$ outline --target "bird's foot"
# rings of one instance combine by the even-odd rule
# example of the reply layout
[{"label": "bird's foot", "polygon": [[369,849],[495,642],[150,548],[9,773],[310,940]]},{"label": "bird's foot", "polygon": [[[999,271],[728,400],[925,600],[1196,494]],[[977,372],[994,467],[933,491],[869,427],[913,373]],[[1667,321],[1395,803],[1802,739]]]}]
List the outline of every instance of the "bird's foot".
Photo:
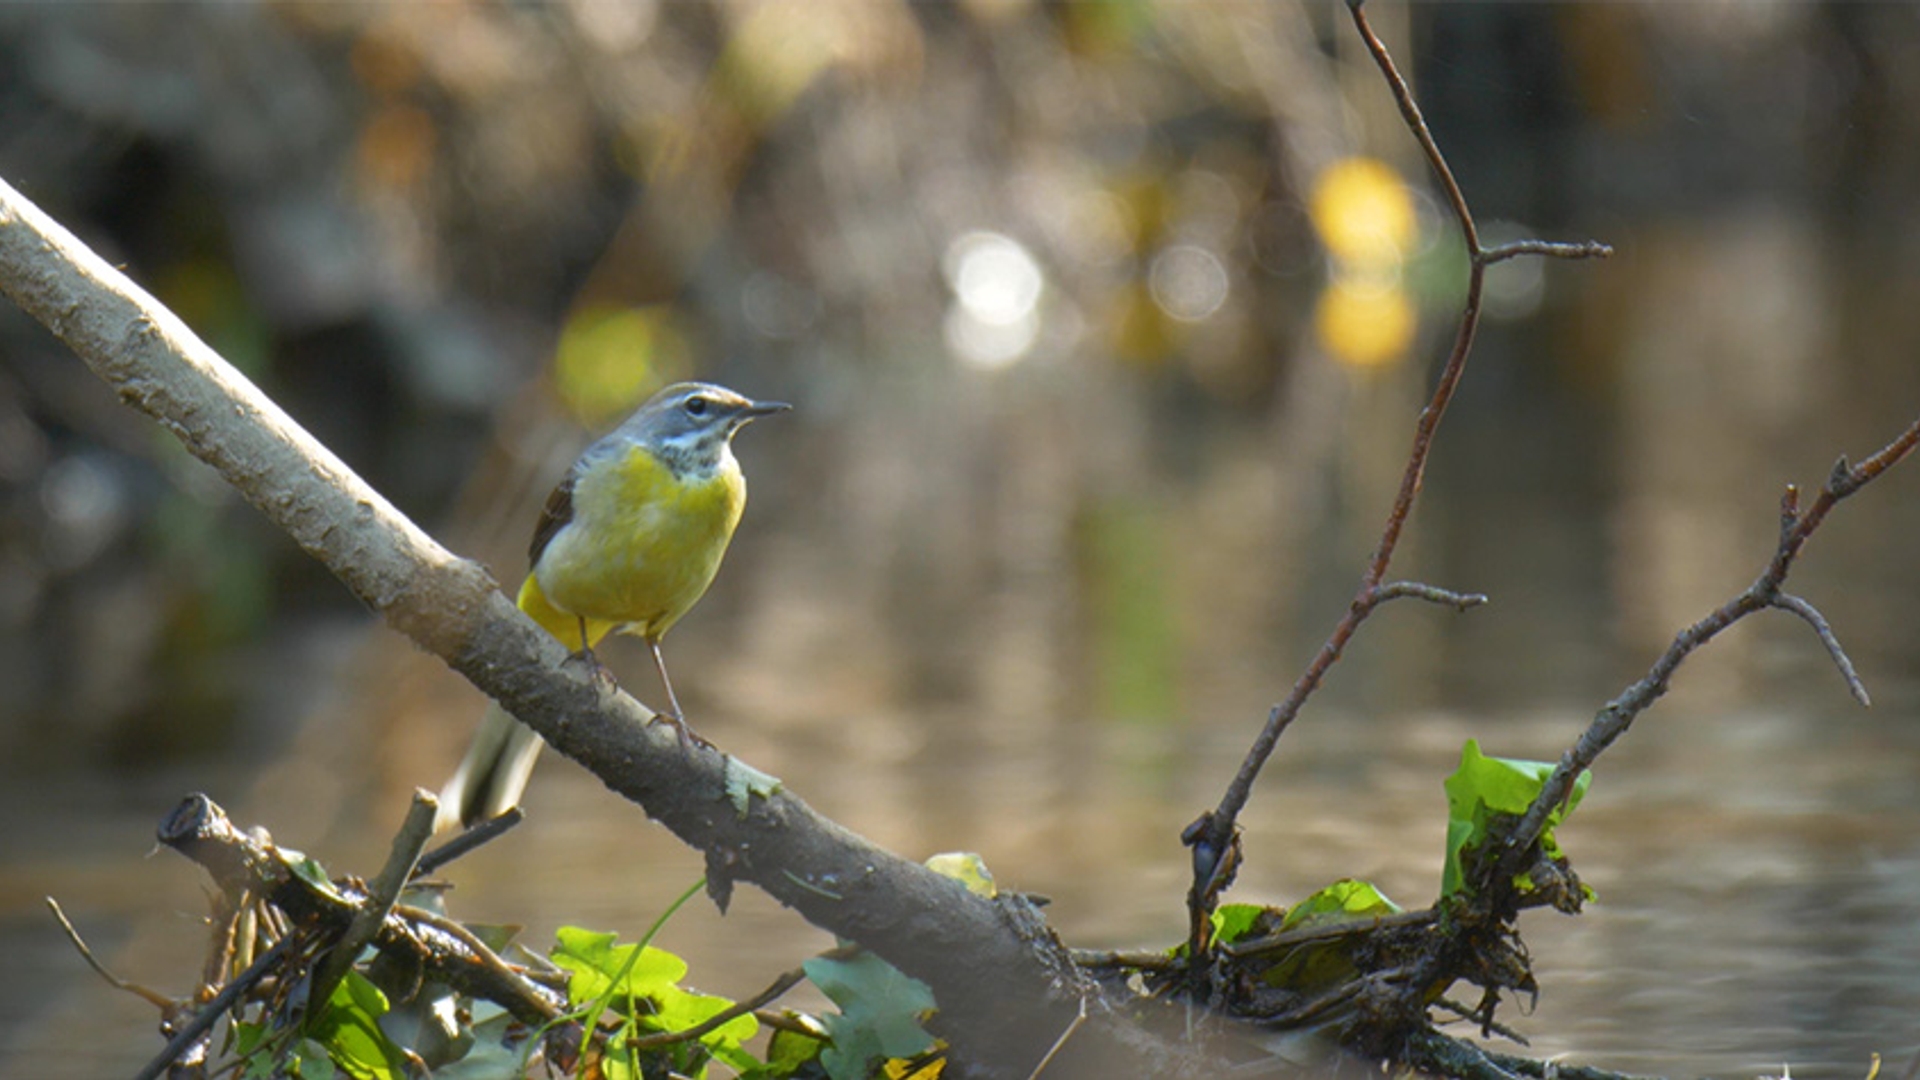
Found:
[{"label": "bird's foot", "polygon": [[706,749],[714,749],[713,743],[692,732],[682,716],[665,712],[656,712],[653,718],[654,722],[661,722],[669,724],[674,728],[678,736],[683,752],[690,752],[696,743]]},{"label": "bird's foot", "polygon": [[571,653],[563,663],[584,665],[591,679],[598,688],[609,690],[617,688],[617,683],[610,669],[602,663],[592,649],[588,648]]}]

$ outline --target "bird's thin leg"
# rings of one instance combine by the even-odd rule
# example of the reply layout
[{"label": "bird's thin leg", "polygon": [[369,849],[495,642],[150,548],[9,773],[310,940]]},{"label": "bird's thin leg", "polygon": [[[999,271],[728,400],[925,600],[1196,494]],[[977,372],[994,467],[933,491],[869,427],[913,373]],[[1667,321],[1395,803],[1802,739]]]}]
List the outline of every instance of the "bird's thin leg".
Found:
[{"label": "bird's thin leg", "polygon": [[666,669],[659,643],[656,639],[648,638],[647,642],[649,646],[667,696],[670,712],[662,717],[674,726],[680,739],[683,750],[691,749],[692,739]]},{"label": "bird's thin leg", "polygon": [[612,686],[615,682],[611,671],[602,664],[590,645],[584,616],[576,616],[580,634],[580,649],[571,656],[581,660],[587,665],[589,673],[596,683]]}]

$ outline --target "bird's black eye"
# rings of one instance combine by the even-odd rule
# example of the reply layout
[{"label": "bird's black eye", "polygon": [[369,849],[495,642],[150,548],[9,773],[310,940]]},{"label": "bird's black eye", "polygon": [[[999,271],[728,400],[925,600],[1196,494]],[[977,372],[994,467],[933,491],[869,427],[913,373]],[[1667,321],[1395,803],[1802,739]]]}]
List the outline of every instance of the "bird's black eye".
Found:
[{"label": "bird's black eye", "polygon": [[701,417],[707,414],[710,402],[706,396],[692,396],[684,402],[683,407],[687,414],[694,417]]}]

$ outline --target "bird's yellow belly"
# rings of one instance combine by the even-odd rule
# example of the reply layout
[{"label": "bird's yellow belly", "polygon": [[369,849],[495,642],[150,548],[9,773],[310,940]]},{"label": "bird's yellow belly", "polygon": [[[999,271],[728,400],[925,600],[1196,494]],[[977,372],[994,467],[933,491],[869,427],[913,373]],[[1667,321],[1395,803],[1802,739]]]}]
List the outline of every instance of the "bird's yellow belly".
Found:
[{"label": "bird's yellow belly", "polygon": [[[701,478],[679,478],[648,452],[635,448],[619,463],[596,470],[575,483],[573,519],[551,539],[522,592],[522,608],[549,606],[562,616],[560,628],[547,627],[566,643],[578,645],[578,616],[589,620],[588,644],[615,628],[657,641],[704,593],[714,577],[745,504],[744,482],[730,456],[713,473]],[[545,625],[542,612],[528,611]],[[528,597],[529,587],[541,596]]]}]

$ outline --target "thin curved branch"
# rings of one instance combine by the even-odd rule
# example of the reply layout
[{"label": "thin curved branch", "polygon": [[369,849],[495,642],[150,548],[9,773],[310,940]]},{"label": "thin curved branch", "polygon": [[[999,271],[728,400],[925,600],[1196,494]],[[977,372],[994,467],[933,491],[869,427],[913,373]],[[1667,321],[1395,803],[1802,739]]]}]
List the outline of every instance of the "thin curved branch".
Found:
[{"label": "thin curved branch", "polygon": [[1812,503],[1801,508],[1797,488],[1789,487],[1782,499],[1780,540],[1766,568],[1750,586],[1717,609],[1679,633],[1644,676],[1603,707],[1570,750],[1563,755],[1538,796],[1500,844],[1500,859],[1488,861],[1492,881],[1508,880],[1523,867],[1553,808],[1566,800],[1575,781],[1647,709],[1668,690],[1672,675],[1692,652],[1744,617],[1773,606],[1795,613],[1812,626],[1860,703],[1869,704],[1866,690],[1824,618],[1808,602],[1781,591],[1794,562],[1834,507],[1920,447],[1920,418],[1902,433],[1857,466],[1841,457]]},{"label": "thin curved branch", "polygon": [[98,959],[55,898],[48,896],[43,899],[70,942],[93,971],[114,988],[141,998],[164,1013],[179,1006],[180,1002],[143,985],[126,980],[111,971]]},{"label": "thin curved branch", "polygon": [[1421,489],[1434,439],[1466,367],[1480,320],[1486,267],[1521,254],[1583,259],[1611,255],[1609,246],[1592,241],[1570,244],[1525,239],[1489,249],[1483,247],[1467,200],[1387,48],[1371,27],[1360,0],[1348,0],[1354,26],[1391,91],[1408,130],[1414,136],[1460,230],[1470,258],[1468,284],[1454,341],[1428,401],[1419,416],[1401,482],[1377,543],[1349,607],[1283,701],[1275,705],[1217,806],[1183,829],[1182,841],[1193,850],[1193,883],[1188,893],[1190,955],[1200,957],[1208,924],[1206,917],[1238,867],[1237,819],[1251,793],[1252,786],[1286,730],[1338,660],[1357,629],[1382,602],[1402,596],[1417,596],[1465,610],[1484,600],[1408,583],[1383,584],[1409,515]]},{"label": "thin curved branch", "polygon": [[1785,610],[1799,617],[1812,628],[1838,669],[1855,700],[1864,707],[1871,707],[1871,699],[1851,660],[1839,642],[1828,621],[1818,609],[1808,601],[1796,595],[1781,593],[1774,597],[1771,606]]}]

